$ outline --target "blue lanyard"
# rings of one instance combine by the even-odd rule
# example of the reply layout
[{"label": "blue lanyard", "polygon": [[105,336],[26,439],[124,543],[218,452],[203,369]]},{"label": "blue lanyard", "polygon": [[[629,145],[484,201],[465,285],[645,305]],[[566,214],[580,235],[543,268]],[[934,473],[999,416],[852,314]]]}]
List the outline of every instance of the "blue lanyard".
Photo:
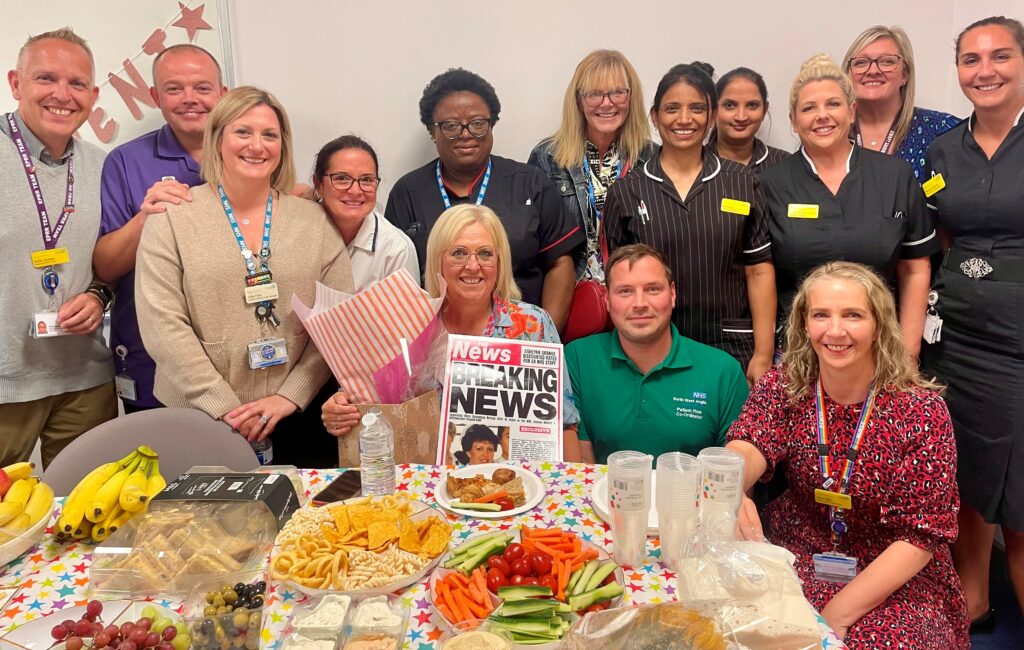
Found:
[{"label": "blue lanyard", "polygon": [[[445,208],[448,209],[452,207],[450,199],[443,182],[441,172],[441,163],[439,159],[435,168],[436,179]],[[479,206],[483,203],[489,182],[492,166],[490,157],[489,156],[487,166],[475,204]]]},{"label": "blue lanyard", "polygon": [[[589,200],[595,215],[595,220],[599,226],[602,216],[601,211],[597,210],[595,192],[592,180],[591,171],[584,155],[582,171],[587,185]],[[617,164],[615,179],[621,179],[623,171],[623,164],[621,158]]]},{"label": "blue lanyard", "polygon": [[[256,263],[246,243],[235,218],[234,213],[222,185],[218,184],[218,190],[222,205],[236,239],[245,262],[249,274],[256,273]],[[272,211],[272,192],[269,192],[267,201],[261,247],[259,253],[261,271],[269,271],[268,260],[270,253],[270,235]]]}]

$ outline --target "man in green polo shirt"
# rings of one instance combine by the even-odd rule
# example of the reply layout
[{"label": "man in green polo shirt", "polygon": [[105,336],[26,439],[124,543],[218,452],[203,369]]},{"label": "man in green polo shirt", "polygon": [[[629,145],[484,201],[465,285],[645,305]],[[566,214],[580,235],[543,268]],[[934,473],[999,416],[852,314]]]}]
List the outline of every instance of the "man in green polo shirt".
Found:
[{"label": "man in green polo shirt", "polygon": [[638,243],[616,249],[605,264],[609,312],[616,329],[574,341],[565,347],[565,357],[580,418],[578,434],[585,462],[606,463],[608,455],[619,450],[637,450],[656,456],[669,451],[681,451],[695,455],[704,447],[724,445],[726,431],[738,415],[749,393],[748,385],[740,364],[730,354],[679,335],[670,318],[677,299],[672,273],[660,251]]}]

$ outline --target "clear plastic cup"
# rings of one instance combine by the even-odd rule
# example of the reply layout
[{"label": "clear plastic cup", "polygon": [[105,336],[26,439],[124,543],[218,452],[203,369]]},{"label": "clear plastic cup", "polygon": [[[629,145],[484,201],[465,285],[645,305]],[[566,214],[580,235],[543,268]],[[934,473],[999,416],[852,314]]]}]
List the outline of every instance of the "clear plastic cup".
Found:
[{"label": "clear plastic cup", "polygon": [[743,496],[743,483],[744,459],[740,454],[724,448],[705,448],[697,456],[703,467],[703,475],[701,491],[700,522],[707,535],[713,538],[730,539],[734,532],[737,515]]},{"label": "clear plastic cup", "polygon": [[703,476],[703,466],[697,458],[681,452],[668,452],[657,458],[656,504],[658,515],[660,541],[662,562],[675,568],[682,556],[684,544],[692,533],[697,523],[699,492]]},{"label": "clear plastic cup", "polygon": [[653,456],[634,451],[618,451],[608,456],[608,486],[614,559],[621,565],[638,566],[646,561],[646,536],[648,525],[648,513],[651,506],[651,477]]}]

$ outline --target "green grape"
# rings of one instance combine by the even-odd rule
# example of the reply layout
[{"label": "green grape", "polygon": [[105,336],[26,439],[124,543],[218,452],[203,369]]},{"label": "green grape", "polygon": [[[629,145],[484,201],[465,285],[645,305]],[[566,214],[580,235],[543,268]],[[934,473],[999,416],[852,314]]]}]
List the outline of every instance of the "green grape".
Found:
[{"label": "green grape", "polygon": [[171,644],[175,650],[186,650],[190,647],[191,641],[188,635],[183,633],[179,629],[179,633],[171,642]]},{"label": "green grape", "polygon": [[187,638],[189,635],[188,629],[186,625],[183,621],[180,621],[174,625],[177,630],[178,636],[183,636]]},{"label": "green grape", "polygon": [[157,617],[159,618],[154,619],[153,627],[152,629],[158,633],[162,633],[165,628],[174,625],[170,619],[162,617]]},{"label": "green grape", "polygon": [[143,608],[140,616],[155,620],[158,616],[158,612],[154,607],[150,605]]}]

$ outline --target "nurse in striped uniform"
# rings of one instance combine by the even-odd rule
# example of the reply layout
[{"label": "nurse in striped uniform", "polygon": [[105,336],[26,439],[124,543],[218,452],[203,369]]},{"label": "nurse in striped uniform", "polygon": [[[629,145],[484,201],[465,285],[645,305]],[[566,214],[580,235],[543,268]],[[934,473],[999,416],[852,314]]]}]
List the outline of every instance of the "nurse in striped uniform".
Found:
[{"label": "nurse in striped uniform", "polygon": [[724,159],[703,144],[714,121],[717,98],[710,65],[699,63],[675,65],[659,82],[650,116],[663,142],[657,154],[611,187],[605,205],[604,237],[608,252],[627,244],[642,243],[663,251],[674,273],[678,299],[672,319],[682,335],[731,353],[744,367],[749,382],[756,382],[772,363],[776,301],[775,280],[764,200],[756,175],[740,163]]}]

